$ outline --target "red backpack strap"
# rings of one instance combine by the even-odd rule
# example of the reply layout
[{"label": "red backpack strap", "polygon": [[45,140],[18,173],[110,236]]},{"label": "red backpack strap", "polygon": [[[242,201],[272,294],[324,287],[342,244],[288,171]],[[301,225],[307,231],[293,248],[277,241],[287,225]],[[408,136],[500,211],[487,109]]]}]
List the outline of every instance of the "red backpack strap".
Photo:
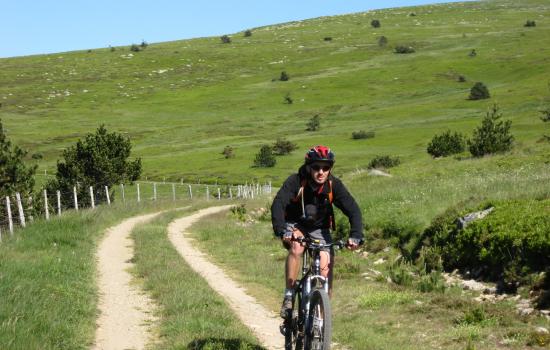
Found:
[{"label": "red backpack strap", "polygon": [[333,200],[333,191],[332,180],[329,180],[329,185],[330,187],[328,195],[329,201],[332,206]]}]

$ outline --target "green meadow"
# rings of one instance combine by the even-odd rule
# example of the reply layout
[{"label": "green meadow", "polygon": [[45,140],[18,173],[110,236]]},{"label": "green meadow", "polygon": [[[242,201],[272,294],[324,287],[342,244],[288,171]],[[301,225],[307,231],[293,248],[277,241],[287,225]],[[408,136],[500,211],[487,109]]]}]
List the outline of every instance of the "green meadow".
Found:
[{"label": "green meadow", "polygon": [[[517,164],[548,159],[549,144],[537,142],[549,128],[539,120],[539,110],[549,103],[550,95],[547,76],[549,48],[543,42],[550,34],[550,27],[545,19],[550,10],[546,1],[483,1],[380,10],[334,17],[326,17],[252,29],[252,36],[246,37],[241,33],[231,34],[232,43],[224,44],[216,37],[152,44],[140,52],[131,52],[128,47],[96,48],[85,51],[0,59],[0,115],[10,138],[30,152],[43,154],[38,168],[52,173],[63,149],[103,123],[110,129],[127,134],[134,144],[134,155],[143,158],[144,176],[154,179],[236,183],[254,179],[282,182],[301,160],[305,149],[319,143],[331,145],[337,155],[337,173],[344,174],[365,167],[373,156],[383,154],[401,157],[403,172],[407,176],[435,163],[424,150],[434,134],[450,129],[469,135],[491,105],[498,102],[505,119],[510,119],[517,146],[513,156]],[[278,158],[277,165],[271,169],[251,168],[254,156],[262,144],[274,142],[277,137],[284,137],[298,144],[299,150],[288,156]],[[492,97],[488,100],[468,101],[469,90],[477,80],[487,84]],[[321,130],[307,133],[305,125],[314,114],[321,116]],[[374,131],[377,137],[367,140],[351,140],[351,132],[360,130]],[[417,51],[412,54],[394,54],[395,45],[411,45]],[[220,153],[227,144],[235,149],[236,158],[226,159]],[[469,170],[471,161],[467,159],[447,166]],[[389,39],[385,48],[378,45],[380,35]],[[278,81],[281,71],[287,72],[291,80]],[[526,20],[536,20],[537,27],[523,27]],[[379,29],[369,25],[374,18],[382,22]],[[286,104],[284,98],[288,93],[295,102]],[[466,77],[466,82],[458,82],[458,75]],[[484,167],[495,167],[495,162],[487,162]],[[475,48],[477,56],[469,57]]]}]

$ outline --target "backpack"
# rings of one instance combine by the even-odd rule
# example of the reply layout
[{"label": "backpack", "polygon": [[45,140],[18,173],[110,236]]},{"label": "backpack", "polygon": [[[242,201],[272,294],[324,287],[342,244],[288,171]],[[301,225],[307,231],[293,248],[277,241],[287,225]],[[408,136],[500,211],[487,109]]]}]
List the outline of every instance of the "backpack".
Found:
[{"label": "backpack", "polygon": [[[334,216],[333,205],[332,207],[333,199],[333,188],[332,181],[330,178],[328,181],[330,187],[328,195],[330,206],[330,216],[329,220],[332,230],[336,229]],[[306,216],[305,215],[304,197],[303,195],[305,187],[307,184],[307,179],[302,179],[301,181],[300,188],[296,196],[293,200],[293,202],[297,202],[301,200],[302,210],[302,215]],[[320,193],[324,187],[324,183],[320,188],[318,192]]]}]

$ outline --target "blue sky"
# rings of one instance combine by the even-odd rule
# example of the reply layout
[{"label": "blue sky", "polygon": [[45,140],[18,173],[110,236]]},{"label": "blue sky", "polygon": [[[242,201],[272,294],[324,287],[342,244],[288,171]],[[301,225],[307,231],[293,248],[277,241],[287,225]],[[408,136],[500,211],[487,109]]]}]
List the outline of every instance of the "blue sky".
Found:
[{"label": "blue sky", "polygon": [[230,0],[175,1],[159,0],[154,1],[134,0],[56,0],[0,0],[2,15],[0,23],[0,37],[2,41],[0,48],[0,57],[7,57],[98,48],[139,43],[144,40],[150,43],[198,37],[229,34],[249,28],[295,20],[364,11],[374,9],[453,1],[421,0],[388,0],[384,1],[348,0],[275,0],[271,1],[253,0],[234,1]]}]

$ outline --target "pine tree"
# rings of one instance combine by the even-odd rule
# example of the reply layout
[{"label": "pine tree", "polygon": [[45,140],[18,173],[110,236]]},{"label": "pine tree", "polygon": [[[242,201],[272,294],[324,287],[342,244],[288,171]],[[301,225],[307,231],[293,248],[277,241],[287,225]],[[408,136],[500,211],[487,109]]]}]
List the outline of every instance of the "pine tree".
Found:
[{"label": "pine tree", "polygon": [[7,137],[1,121],[0,119],[0,195],[4,198],[8,195],[13,195],[17,192],[21,193],[22,196],[25,197],[32,193],[35,182],[34,181],[34,176],[37,167],[36,165],[30,166],[25,165],[24,160],[23,160],[27,153],[27,152],[15,145],[12,146],[11,142]]},{"label": "pine tree", "polygon": [[502,121],[498,106],[495,104],[487,113],[481,124],[473,133],[472,139],[468,141],[469,151],[475,157],[481,157],[487,154],[502,153],[511,150],[513,146],[514,137],[510,134],[511,122],[510,120]]}]

